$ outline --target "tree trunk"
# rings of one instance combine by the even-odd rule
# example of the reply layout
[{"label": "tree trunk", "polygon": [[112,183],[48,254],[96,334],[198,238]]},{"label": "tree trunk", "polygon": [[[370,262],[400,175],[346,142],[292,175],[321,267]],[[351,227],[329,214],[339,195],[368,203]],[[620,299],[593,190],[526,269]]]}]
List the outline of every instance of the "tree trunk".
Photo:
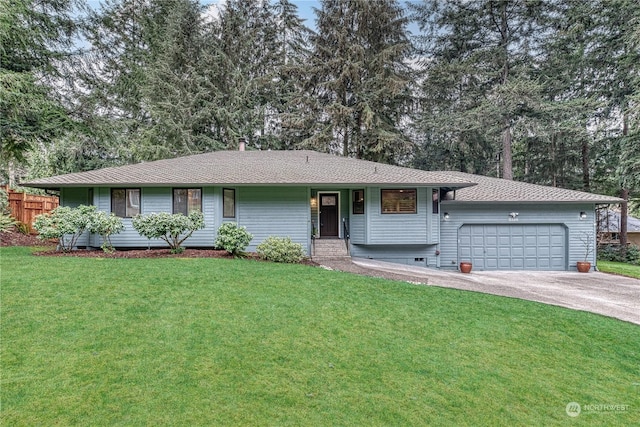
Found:
[{"label": "tree trunk", "polygon": [[512,161],[512,137],[508,119],[505,119],[505,125],[503,133],[503,178],[509,180],[513,180]]},{"label": "tree trunk", "polygon": [[628,244],[627,233],[628,204],[629,190],[626,188],[622,188],[620,195],[625,200],[621,203],[620,214],[619,239],[621,247],[621,255],[626,258],[627,242]]},{"label": "tree trunk", "polygon": [[582,142],[582,148],[581,152],[582,160],[583,184],[584,191],[589,192],[590,190],[590,182],[589,159],[589,149],[588,140],[585,138]]}]

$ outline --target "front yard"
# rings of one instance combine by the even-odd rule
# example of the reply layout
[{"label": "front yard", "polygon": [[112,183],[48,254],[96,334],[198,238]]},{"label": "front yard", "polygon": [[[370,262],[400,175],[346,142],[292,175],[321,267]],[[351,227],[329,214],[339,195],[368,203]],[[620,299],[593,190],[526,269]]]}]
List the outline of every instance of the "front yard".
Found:
[{"label": "front yard", "polygon": [[[282,265],[246,260],[176,258],[164,259],[125,259],[33,257],[28,248],[0,248],[1,294],[1,425],[550,425],[582,420],[595,425],[640,425],[640,327],[601,316],[526,301],[357,276],[300,265]],[[567,404],[579,402],[583,410],[576,418],[567,416]]]}]

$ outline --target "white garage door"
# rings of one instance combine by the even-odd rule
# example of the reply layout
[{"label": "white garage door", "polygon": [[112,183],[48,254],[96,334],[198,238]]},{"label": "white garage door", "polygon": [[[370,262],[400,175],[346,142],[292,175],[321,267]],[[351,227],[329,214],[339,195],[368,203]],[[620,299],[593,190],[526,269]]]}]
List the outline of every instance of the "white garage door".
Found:
[{"label": "white garage door", "polygon": [[506,225],[482,224],[462,225],[459,231],[459,261],[472,261],[474,270],[566,270],[566,230],[564,226],[555,224],[512,224]]}]

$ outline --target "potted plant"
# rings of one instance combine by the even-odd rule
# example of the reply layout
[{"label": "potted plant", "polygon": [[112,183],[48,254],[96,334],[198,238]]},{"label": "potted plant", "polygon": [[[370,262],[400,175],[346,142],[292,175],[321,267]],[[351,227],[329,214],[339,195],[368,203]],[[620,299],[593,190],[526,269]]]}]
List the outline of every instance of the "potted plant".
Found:
[{"label": "potted plant", "polygon": [[472,264],[471,262],[463,261],[464,262],[460,262],[460,271],[463,273],[467,274],[471,272],[472,268]]},{"label": "potted plant", "polygon": [[591,263],[588,259],[593,249],[591,242],[592,239],[591,234],[584,232],[583,233],[580,238],[580,239],[583,244],[585,252],[584,261],[578,261],[576,264],[578,272],[585,273],[589,272],[591,268]]}]

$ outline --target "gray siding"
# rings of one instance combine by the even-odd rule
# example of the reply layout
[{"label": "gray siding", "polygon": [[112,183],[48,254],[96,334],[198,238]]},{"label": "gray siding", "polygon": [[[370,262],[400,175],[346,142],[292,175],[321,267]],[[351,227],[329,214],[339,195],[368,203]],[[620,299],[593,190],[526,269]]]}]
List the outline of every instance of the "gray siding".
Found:
[{"label": "gray siding", "polygon": [[[467,224],[559,224],[566,228],[567,239],[566,268],[570,271],[576,271],[576,262],[585,259],[585,246],[581,240],[586,236],[590,236],[592,250],[588,258],[595,266],[595,252],[593,248],[595,240],[595,206],[591,204],[558,204],[532,205],[498,204],[465,204],[452,201],[446,201],[441,203],[440,216],[441,237],[440,246],[441,253],[440,257],[441,267],[449,269],[457,269],[460,261],[458,252],[460,227]],[[509,218],[509,212],[518,212],[517,221]],[[448,221],[443,221],[443,215],[446,211],[451,216]],[[580,212],[584,212],[588,215],[585,220],[580,219]]]},{"label": "gray siding", "polygon": [[396,263],[435,268],[437,265],[436,245],[366,245],[352,244],[350,249],[351,251],[351,256],[358,258],[366,258]]},{"label": "gray siding", "polygon": [[427,199],[427,188],[417,188],[417,214],[385,214],[381,213],[381,188],[375,187],[367,188],[366,203],[366,214],[368,222],[368,226],[366,231],[367,237],[366,243],[373,245],[418,244],[428,244],[427,224],[431,209],[431,201],[430,194]]},{"label": "gray siding", "polygon": [[[183,243],[185,247],[213,247],[217,228],[215,213],[215,200],[214,189],[206,186],[203,190],[203,213],[205,217],[205,228],[194,232],[192,236]],[[141,188],[141,213],[146,214],[164,212],[172,212],[172,188],[166,187]],[[126,230],[111,237],[112,244],[116,247],[126,248],[141,247],[167,247],[166,243],[158,238],[150,240],[139,235],[133,227],[131,218],[122,218]],[[111,188],[98,187],[94,189],[94,202],[100,211],[111,212]],[[97,247],[101,246],[102,242],[99,236],[92,236],[91,245]]]},{"label": "gray siding", "polygon": [[[83,205],[89,205],[91,204],[89,188],[81,187],[83,188],[61,188],[60,195],[60,205],[73,208]],[[90,236],[88,232],[85,232],[77,241],[76,245],[79,247],[83,247],[90,246]]]},{"label": "gray siding", "polygon": [[248,250],[254,251],[257,245],[269,236],[290,237],[294,242],[302,244],[309,254],[310,236],[310,225],[309,192],[306,187],[239,187],[236,193],[237,223],[242,226],[246,226],[248,230],[254,237]]}]

